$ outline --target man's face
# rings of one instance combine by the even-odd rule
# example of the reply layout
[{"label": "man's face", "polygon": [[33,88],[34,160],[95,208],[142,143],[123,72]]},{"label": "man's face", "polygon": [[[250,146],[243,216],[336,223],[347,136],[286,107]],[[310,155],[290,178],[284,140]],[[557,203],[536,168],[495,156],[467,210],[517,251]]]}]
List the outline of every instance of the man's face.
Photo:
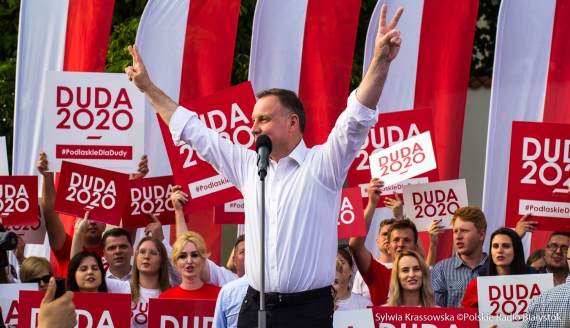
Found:
[{"label": "man's face", "polygon": [[110,268],[114,270],[120,270],[130,266],[132,256],[134,252],[132,246],[130,245],[126,236],[122,236],[116,237],[108,236],[105,242],[105,246],[104,251],[105,258],[109,264]]},{"label": "man's face", "polygon": [[254,107],[252,115],[252,124],[251,131],[256,141],[258,136],[263,134],[268,136],[272,142],[273,150],[278,149],[284,145],[290,140],[292,131],[289,120],[290,116],[289,111],[284,108],[276,96],[272,95],[260,98]]},{"label": "man's face", "polygon": [[391,253],[394,258],[402,252],[408,250],[416,251],[418,247],[414,240],[414,234],[412,228],[407,228],[403,229],[398,229],[392,230],[390,238],[389,248]]},{"label": "man's face", "polygon": [[548,271],[553,271],[557,269],[567,268],[568,263],[567,260],[568,252],[562,252],[560,246],[564,246],[568,247],[570,244],[570,238],[561,235],[557,235],[550,238],[548,245],[555,245],[559,246],[556,251],[550,251],[547,246],[545,250],[545,260]]},{"label": "man's face", "polygon": [[104,232],[106,228],[106,224],[92,221],[89,225],[87,230],[84,234],[84,238],[101,240],[102,235]]},{"label": "man's face", "polygon": [[482,243],[484,239],[485,235],[485,229],[478,233],[476,228],[473,222],[468,221],[464,221],[458,216],[454,223],[453,232],[454,244],[459,255],[464,255],[469,256],[477,253],[482,251]]},{"label": "man's face", "polygon": [[391,225],[392,224],[387,224],[382,227],[376,240],[377,247],[379,248],[380,252],[384,254],[388,254],[388,231]]},{"label": "man's face", "polygon": [[243,241],[239,243],[234,251],[233,259],[236,270],[238,277],[242,277],[245,273],[245,267],[244,263],[245,259],[245,241]]}]

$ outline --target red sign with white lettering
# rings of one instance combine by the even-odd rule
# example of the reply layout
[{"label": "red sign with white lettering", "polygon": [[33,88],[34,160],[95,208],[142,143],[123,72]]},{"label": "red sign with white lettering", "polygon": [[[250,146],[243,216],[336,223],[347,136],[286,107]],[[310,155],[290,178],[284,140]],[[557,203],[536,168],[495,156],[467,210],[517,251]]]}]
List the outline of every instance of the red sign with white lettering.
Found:
[{"label": "red sign with white lettering", "polygon": [[[75,292],[73,300],[78,318],[78,328],[107,327],[131,327],[131,294],[87,293]],[[18,327],[30,327],[34,328],[38,326],[37,319],[41,302],[44,298],[45,292],[26,291],[20,291],[19,316]]]},{"label": "red sign with white lettering", "polygon": [[[172,136],[167,125],[159,117],[159,122],[176,184],[182,186],[182,191],[189,195],[188,203],[184,205],[184,213],[188,214],[210,208],[241,198],[241,194],[230,182],[199,156],[189,144],[173,145]],[[252,113],[256,100],[250,81],[218,92],[211,95],[182,104],[182,106],[195,112],[205,125],[218,133],[224,138],[235,144],[246,148],[253,149],[255,145],[254,138],[250,131]]]},{"label": "red sign with white lettering", "polygon": [[360,193],[360,188],[356,187],[354,188],[346,188],[342,190],[340,211],[338,221],[338,239],[343,239],[347,238],[365,236],[366,232],[364,222],[364,211],[363,211]]},{"label": "red sign with white lettering", "polygon": [[372,309],[374,317],[375,326],[383,328],[417,327],[430,328],[454,328],[458,327],[465,328],[479,328],[478,315],[478,310],[475,308],[447,308],[433,307],[429,308],[425,307],[401,307],[379,306],[374,306]]},{"label": "red sign with white lettering", "polygon": [[37,176],[0,176],[0,216],[5,226],[10,226],[33,225],[37,224],[38,218],[37,214],[38,198],[38,181]]},{"label": "red sign with white lettering", "polygon": [[196,300],[174,299],[150,299],[149,310],[149,314],[148,327],[166,328],[173,327],[190,327],[211,328],[212,326],[216,302],[215,300]]},{"label": "red sign with white lettering", "polygon": [[164,177],[145,178],[141,179],[129,180],[128,187],[128,191],[122,218],[122,227],[125,229],[144,227],[153,222],[146,213],[154,214],[158,218],[162,225],[175,224],[175,216],[173,204],[170,198],[172,186],[174,185],[174,180],[173,176],[162,176]]},{"label": "red sign with white lettering", "polygon": [[214,209],[214,224],[244,224],[245,222],[244,199],[239,199],[234,201],[226,203],[223,205],[216,206]]},{"label": "red sign with white lettering", "polygon": [[84,217],[86,211],[90,211],[89,219],[95,221],[119,226],[123,212],[125,199],[128,191],[129,175],[112,171],[101,169],[64,161],[60,175],[57,194],[54,207],[54,211],[78,217]]},{"label": "red sign with white lettering", "polygon": [[570,182],[570,139],[568,132],[570,128],[570,124],[541,123],[531,122],[513,122],[512,128],[508,182],[506,217],[506,226],[515,228],[522,215],[532,212],[531,220],[539,222],[536,229],[555,231],[570,231],[570,197],[568,193],[568,186]]},{"label": "red sign with white lettering", "polygon": [[[432,143],[435,153],[435,138],[432,109],[421,109],[407,110],[389,113],[380,114],[378,118],[378,123],[371,129],[365,142],[358,153],[348,172],[347,178],[349,187],[360,187],[363,205],[366,206],[368,201],[368,196],[365,189],[370,183],[371,175],[369,161],[369,156],[379,151],[387,148],[425,132],[430,132]],[[383,207],[385,197],[392,197],[395,190],[403,200],[401,188],[405,185],[439,181],[439,174],[437,168],[419,175],[411,179],[383,188],[381,198],[378,203],[378,207]]]},{"label": "red sign with white lettering", "polygon": [[41,198],[38,198],[37,215],[37,221],[33,225],[13,226],[5,226],[7,232],[13,232],[21,236],[26,244],[38,244],[43,245],[45,240],[46,232],[46,227],[42,209],[41,204]]}]

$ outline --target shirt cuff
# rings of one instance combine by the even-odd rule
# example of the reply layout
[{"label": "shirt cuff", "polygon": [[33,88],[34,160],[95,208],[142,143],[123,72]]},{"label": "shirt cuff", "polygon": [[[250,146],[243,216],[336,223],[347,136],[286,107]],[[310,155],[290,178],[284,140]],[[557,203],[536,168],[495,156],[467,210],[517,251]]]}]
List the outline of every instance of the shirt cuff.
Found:
[{"label": "shirt cuff", "polygon": [[189,120],[194,116],[196,116],[196,113],[192,112],[181,106],[180,105],[172,116],[169,124],[169,128],[175,145],[178,146],[181,141],[182,133]]},{"label": "shirt cuff", "polygon": [[368,108],[360,103],[356,95],[358,89],[355,89],[350,95],[347,102],[347,111],[349,115],[353,117],[362,125],[367,128],[370,128],[376,125],[378,118],[379,110],[377,106],[373,109]]}]

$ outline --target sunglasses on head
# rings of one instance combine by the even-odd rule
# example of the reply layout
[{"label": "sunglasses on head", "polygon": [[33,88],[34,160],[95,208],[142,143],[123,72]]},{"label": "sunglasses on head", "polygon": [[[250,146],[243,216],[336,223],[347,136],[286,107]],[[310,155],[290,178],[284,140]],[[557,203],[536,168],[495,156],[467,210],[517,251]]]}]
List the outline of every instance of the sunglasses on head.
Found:
[{"label": "sunglasses on head", "polygon": [[43,282],[44,284],[48,284],[52,275],[46,275],[39,278],[32,279],[28,282],[32,283],[36,283],[40,284],[40,282]]}]

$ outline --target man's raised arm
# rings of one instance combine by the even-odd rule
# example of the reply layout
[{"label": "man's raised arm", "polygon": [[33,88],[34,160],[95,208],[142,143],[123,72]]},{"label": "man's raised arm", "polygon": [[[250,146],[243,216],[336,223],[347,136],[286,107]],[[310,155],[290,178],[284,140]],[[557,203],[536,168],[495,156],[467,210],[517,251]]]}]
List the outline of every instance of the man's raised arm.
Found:
[{"label": "man's raised arm", "polygon": [[62,222],[59,217],[58,213],[54,212],[54,208],[56,193],[54,182],[54,172],[48,172],[48,162],[47,155],[42,151],[40,151],[40,156],[38,161],[36,167],[42,176],[42,208],[45,220],[48,239],[52,250],[59,251],[62,247],[66,238],[66,233]]}]

